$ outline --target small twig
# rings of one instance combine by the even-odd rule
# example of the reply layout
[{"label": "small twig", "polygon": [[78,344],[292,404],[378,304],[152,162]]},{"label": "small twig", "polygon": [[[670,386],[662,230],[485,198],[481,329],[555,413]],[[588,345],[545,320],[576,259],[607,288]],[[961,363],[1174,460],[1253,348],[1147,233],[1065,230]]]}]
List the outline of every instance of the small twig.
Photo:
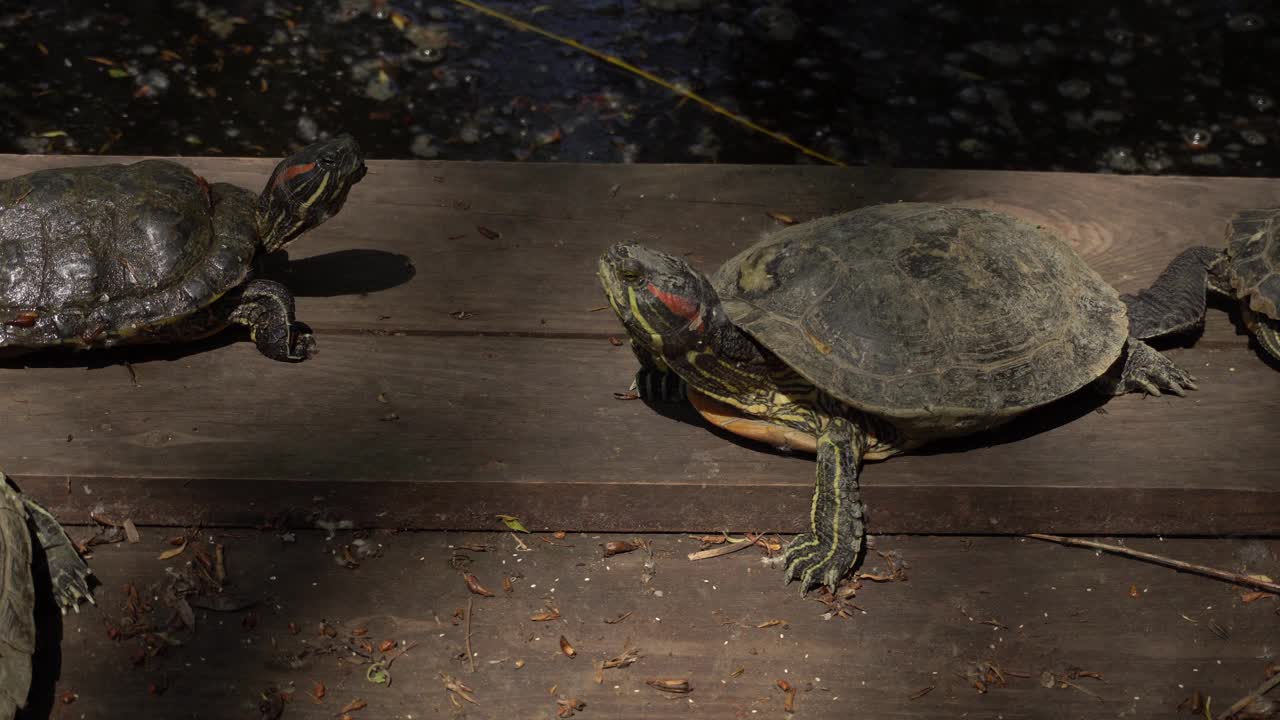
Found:
[{"label": "small twig", "polygon": [[732,541],[710,549],[689,553],[687,557],[691,561],[695,561],[717,557],[733,553],[754,545],[759,536],[753,537],[748,536],[746,539],[739,541]]},{"label": "small twig", "polygon": [[1097,549],[1161,565],[1182,571],[1195,573],[1237,584],[1245,585],[1275,593],[1280,593],[1280,584],[1247,575],[1196,564],[1189,563],[1158,555],[1135,550],[1121,546],[1102,543],[1095,541],[1044,534],[1033,533],[1026,536],[1065,545]]},{"label": "small twig", "polygon": [[465,634],[465,645],[470,667],[470,672],[475,673],[474,655],[472,651],[471,640],[471,631],[473,604],[473,598],[469,598],[468,601]]},{"label": "small twig", "polygon": [[520,550],[527,551],[531,549],[513,532],[510,532],[511,535],[517,544],[517,549]]},{"label": "small twig", "polygon": [[1220,720],[1225,720],[1246,707],[1251,703],[1260,698],[1272,689],[1280,684],[1280,672],[1269,679],[1250,693],[1232,705],[1224,714],[1220,716]]}]

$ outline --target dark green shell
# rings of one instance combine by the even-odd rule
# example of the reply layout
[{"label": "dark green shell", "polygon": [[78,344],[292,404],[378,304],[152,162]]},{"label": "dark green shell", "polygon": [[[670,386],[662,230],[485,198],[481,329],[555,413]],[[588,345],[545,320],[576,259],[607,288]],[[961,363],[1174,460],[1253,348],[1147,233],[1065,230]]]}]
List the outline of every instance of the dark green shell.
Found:
[{"label": "dark green shell", "polygon": [[731,319],[817,386],[853,406],[890,418],[954,430],[984,426],[1074,392],[1104,373],[1119,356],[1129,333],[1125,308],[1117,294],[1068,244],[1046,231],[1003,214],[975,208],[905,203],[874,206],[785,228],[726,262],[712,280]]},{"label": "dark green shell", "polygon": [[1226,251],[1230,261],[1227,266],[1233,288],[1241,299],[1248,302],[1250,309],[1273,319],[1280,320],[1280,232],[1280,209],[1246,211],[1237,215],[1228,226]]},{"label": "dark green shell", "polygon": [[133,164],[51,169],[0,182],[0,343],[0,347],[35,347],[60,344],[99,346],[143,340],[150,329],[167,326],[203,308],[245,279],[258,244],[253,194],[223,183],[211,187],[184,166],[169,161],[149,160]]}]

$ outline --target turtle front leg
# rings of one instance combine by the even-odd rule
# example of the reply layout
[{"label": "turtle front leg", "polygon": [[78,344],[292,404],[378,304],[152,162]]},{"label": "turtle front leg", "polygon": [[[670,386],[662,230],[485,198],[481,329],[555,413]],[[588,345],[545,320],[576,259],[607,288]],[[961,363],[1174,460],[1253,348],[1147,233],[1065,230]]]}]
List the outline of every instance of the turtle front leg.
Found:
[{"label": "turtle front leg", "polygon": [[296,321],[293,296],[287,288],[275,281],[258,279],[250,281],[220,301],[227,322],[248,326],[252,338],[263,355],[275,360],[296,362],[312,358],[316,353],[315,339],[307,326]]},{"label": "turtle front leg", "polygon": [[88,584],[88,577],[92,572],[75,548],[74,544],[61,526],[48,510],[26,496],[20,496],[26,508],[37,540],[44,551],[51,578],[51,585],[56,602],[64,615],[70,608],[79,613],[79,601],[86,598],[91,604],[95,602]]},{"label": "turtle front leg", "polygon": [[1187,331],[1202,324],[1205,318],[1208,290],[1224,291],[1216,270],[1225,257],[1222,250],[1206,246],[1199,246],[1186,249],[1174,258],[1151,286],[1136,293],[1123,295],[1121,299],[1126,304],[1131,336],[1142,340]]},{"label": "turtle front leg", "polygon": [[631,347],[641,366],[635,376],[632,388],[642,400],[650,402],[684,402],[687,394],[687,386],[684,380],[676,373],[670,370],[662,361],[647,350],[632,342]]},{"label": "turtle front leg", "polygon": [[1105,376],[1096,381],[1096,388],[1104,394],[1117,395],[1133,392],[1140,392],[1159,397],[1164,390],[1179,396],[1185,396],[1185,390],[1198,390],[1193,376],[1155,349],[1138,339],[1130,337],[1121,358]]},{"label": "turtle front leg", "polygon": [[834,420],[818,440],[816,484],[811,506],[810,531],[795,538],[784,555],[786,582],[799,579],[802,594],[815,585],[826,585],[834,591],[840,579],[855,563],[862,548],[865,532],[864,506],[860,498],[858,475],[865,446],[865,437],[860,428],[845,420]]}]

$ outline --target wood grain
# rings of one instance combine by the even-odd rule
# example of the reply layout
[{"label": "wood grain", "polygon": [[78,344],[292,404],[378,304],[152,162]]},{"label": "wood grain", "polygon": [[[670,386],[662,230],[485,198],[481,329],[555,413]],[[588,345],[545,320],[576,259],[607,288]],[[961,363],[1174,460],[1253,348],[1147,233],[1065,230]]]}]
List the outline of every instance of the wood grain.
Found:
[{"label": "wood grain", "polygon": [[[156,559],[177,528],[142,528],[142,544],[101,547],[94,555],[100,605],[64,619],[61,680],[54,692],[55,718],[190,717],[193,708],[208,719],[259,717],[257,702],[267,687],[297,688],[284,718],[336,718],[342,705],[361,697],[369,707],[353,716],[387,718],[453,716],[439,674],[451,674],[471,687],[479,704],[467,706],[467,718],[554,717],[556,695],[584,700],[583,718],[700,718],[783,717],[780,678],[798,687],[797,718],[903,718],[980,717],[1046,720],[1103,717],[1177,717],[1179,704],[1198,691],[1223,708],[1261,682],[1267,654],[1280,640],[1272,598],[1242,604],[1240,591],[1222,583],[1116,557],[1009,538],[875,538],[876,550],[894,552],[907,567],[905,582],[865,583],[853,601],[862,611],[846,619],[822,620],[823,605],[782,584],[780,570],[763,566],[757,550],[693,564],[684,557],[699,544],[682,536],[648,535],[655,552],[655,576],[643,584],[644,551],[602,559],[599,544],[628,536],[571,534],[556,545],[526,536],[531,551],[518,552],[507,534],[373,533],[381,554],[347,570],[333,560],[350,533],[299,532],[292,543],[266,532],[207,533],[196,542],[225,545],[231,594],[260,601],[251,611],[220,613],[196,609],[194,635],[173,628],[169,635],[183,642],[134,665],[141,640],[108,640],[105,624],[119,624],[126,582],[148,593],[167,584],[165,565],[179,570],[193,550],[166,563]],[[1238,565],[1249,572],[1276,574],[1275,541],[1130,541],[1130,545],[1197,562]],[[322,620],[343,637],[360,627],[376,648],[384,639],[417,645],[393,664],[391,687],[372,685],[348,654],[296,656],[307,646],[323,647]],[[595,682],[593,663],[619,654],[627,643],[640,649],[640,660]],[[471,596],[450,560],[456,554],[498,598]],[[988,661],[1004,672],[1007,684],[990,683],[981,694],[965,676]],[[689,678],[694,688],[689,696],[668,696],[644,685],[651,678]],[[472,644],[476,673],[466,670],[464,626],[453,614],[473,600]],[[1041,685],[1042,672],[1065,676],[1073,668],[1101,675],[1074,679],[1086,691]],[[562,616],[553,622],[529,621],[550,603]],[[157,598],[153,618],[164,624],[174,612]],[[579,654],[567,659],[558,648],[563,634]],[[866,570],[884,572],[886,562],[873,553]],[[491,553],[462,549],[467,544],[491,544]],[[316,681],[327,689],[322,700],[310,697]],[[514,578],[510,595],[501,591],[503,575]],[[63,692],[76,693],[74,704],[60,706]],[[630,611],[622,623],[605,623]]]},{"label": "wood grain", "polygon": [[[121,365],[92,370],[55,367],[0,370],[0,385],[17,431],[0,438],[8,472],[70,519],[83,518],[85,505],[102,505],[142,523],[250,524],[286,512],[298,523],[329,512],[365,525],[424,528],[486,528],[497,512],[516,514],[535,527],[624,530],[803,529],[814,469],[811,457],[785,456],[714,433],[685,407],[665,408],[614,399],[636,368],[631,353],[604,340],[503,337],[356,336],[321,333],[319,357],[300,366],[269,362],[245,342],[167,361],[135,362],[136,386]],[[1004,431],[867,466],[862,478],[875,529],[880,532],[1096,532],[1188,534],[1273,532],[1280,509],[1280,462],[1272,421],[1280,411],[1280,376],[1245,349],[1220,350],[1174,350],[1171,355],[1197,372],[1204,388],[1187,398],[1121,396],[1094,412],[1100,400],[1088,394],[1024,417]]]},{"label": "wood grain", "polygon": [[[296,244],[291,264],[274,269],[299,293],[299,315],[319,332],[320,357],[300,365],[271,364],[234,337],[168,351],[29,359],[0,371],[10,424],[0,443],[4,469],[66,517],[80,523],[98,505],[142,523],[205,522],[220,526],[342,518],[364,525],[425,528],[489,528],[497,511],[518,514],[534,527],[632,530],[801,529],[813,470],[810,458],[781,456],[714,435],[692,416],[614,400],[635,369],[630,353],[604,340],[621,332],[594,280],[595,257],[615,240],[641,240],[687,256],[706,270],[778,225],[770,210],[806,218],[893,199],[955,201],[1002,208],[1057,229],[1122,291],[1148,283],[1182,246],[1219,242],[1226,219],[1238,209],[1273,204],[1280,184],[1271,180],[1148,178],[1095,175],[778,167],[542,165],[375,161],[341,214]],[[1203,379],[1202,390],[1186,399],[1125,397],[1109,403],[1101,415],[1086,397],[1068,401],[1021,419],[1002,433],[867,467],[864,488],[878,532],[991,533],[1275,533],[1280,512],[1280,454],[1274,422],[1280,402],[1280,375],[1262,361],[1223,312],[1214,311],[1199,343],[1170,353]],[[208,178],[258,188],[274,164],[269,160],[180,158]],[[92,164],[121,158],[0,156],[0,178],[55,165]],[[117,364],[132,359],[140,386]]]}]

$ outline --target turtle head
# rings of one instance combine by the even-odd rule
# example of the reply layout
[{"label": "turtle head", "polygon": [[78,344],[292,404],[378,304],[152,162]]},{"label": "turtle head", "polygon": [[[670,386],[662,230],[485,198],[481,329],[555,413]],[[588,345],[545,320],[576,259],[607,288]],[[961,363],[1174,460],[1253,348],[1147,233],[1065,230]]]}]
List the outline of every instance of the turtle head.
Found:
[{"label": "turtle head", "polygon": [[610,303],[635,344],[657,356],[681,354],[703,342],[711,325],[726,322],[718,296],[707,277],[693,268],[684,260],[634,244],[616,244],[604,252],[599,261],[598,276]]},{"label": "turtle head", "polygon": [[259,199],[258,217],[264,251],[269,253],[281,248],[301,234],[330,218],[342,208],[351,187],[365,176],[366,170],[362,151],[352,136],[344,134],[334,138],[314,143],[285,159],[277,166]]}]

